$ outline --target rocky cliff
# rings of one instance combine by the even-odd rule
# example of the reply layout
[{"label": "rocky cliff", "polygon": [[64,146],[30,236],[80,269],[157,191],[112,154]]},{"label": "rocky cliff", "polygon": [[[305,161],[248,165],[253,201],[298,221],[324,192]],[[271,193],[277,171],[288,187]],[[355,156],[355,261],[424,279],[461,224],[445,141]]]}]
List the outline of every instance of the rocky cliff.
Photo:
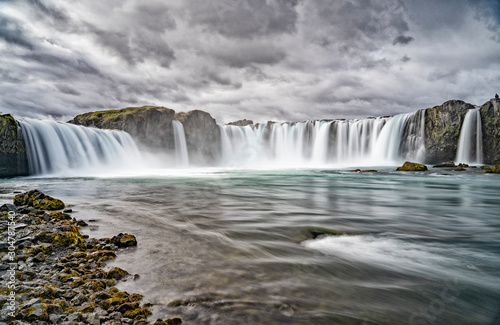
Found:
[{"label": "rocky cliff", "polygon": [[220,130],[215,120],[208,113],[198,110],[194,110],[186,113],[182,112],[176,114],[174,110],[164,107],[145,106],[141,107],[133,107],[117,110],[100,111],[82,114],[75,117],[70,123],[106,129],[115,129],[127,131],[136,141],[141,148],[146,148],[158,152],[171,152],[175,150],[175,145],[172,121],[177,120],[183,124],[185,132],[190,161],[194,165],[212,165],[217,162],[220,156]]},{"label": "rocky cliff", "polygon": [[144,106],[142,107],[131,107],[118,110],[112,110],[92,112],[79,115],[69,122],[74,124],[105,129],[110,129],[123,130],[127,132],[135,139],[139,146],[148,148],[152,150],[165,150],[167,151],[175,149],[173,134],[172,121],[176,112],[170,108],[151,106]]},{"label": "rocky cliff", "polygon": [[182,123],[184,127],[190,162],[199,165],[212,165],[220,160],[221,150],[221,140],[220,129],[215,120],[209,113],[199,110],[193,110],[186,113],[183,112],[175,114],[174,119]]},{"label": "rocky cliff", "polygon": [[464,118],[469,109],[473,109],[474,105],[458,100],[450,100],[441,105],[426,109],[425,114],[425,133],[426,163],[430,164],[448,161],[454,161],[456,155],[460,132]]},{"label": "rocky cliff", "polygon": [[500,112],[499,107],[500,101],[493,99],[484,104],[480,109],[482,126],[483,128],[483,150],[484,162],[490,164],[500,164]]},{"label": "rocky cliff", "polygon": [[0,177],[24,176],[29,174],[27,163],[26,149],[21,130],[14,118],[10,114],[0,115]]}]

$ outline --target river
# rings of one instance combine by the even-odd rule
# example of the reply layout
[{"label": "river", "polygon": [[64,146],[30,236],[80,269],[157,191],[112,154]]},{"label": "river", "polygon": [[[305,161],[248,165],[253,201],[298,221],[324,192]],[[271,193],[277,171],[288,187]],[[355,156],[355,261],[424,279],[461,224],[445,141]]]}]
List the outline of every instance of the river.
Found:
[{"label": "river", "polygon": [[[153,304],[153,319],[178,316],[187,324],[493,324],[500,315],[500,221],[500,176],[473,172],[449,173],[434,168],[427,172],[407,173],[395,172],[393,167],[383,167],[376,173],[353,173],[343,169],[226,169],[222,168],[162,170],[147,173],[93,177],[57,178],[46,177],[3,179],[0,185],[0,204],[11,202],[14,191],[27,191],[35,188],[64,201],[74,210],[73,216],[90,224],[82,231],[93,237],[110,237],[122,231],[138,236],[138,247],[121,252],[107,267],[116,266],[141,275],[139,279],[119,283],[119,289],[145,294],[145,301]],[[325,230],[335,235],[316,236]]]}]

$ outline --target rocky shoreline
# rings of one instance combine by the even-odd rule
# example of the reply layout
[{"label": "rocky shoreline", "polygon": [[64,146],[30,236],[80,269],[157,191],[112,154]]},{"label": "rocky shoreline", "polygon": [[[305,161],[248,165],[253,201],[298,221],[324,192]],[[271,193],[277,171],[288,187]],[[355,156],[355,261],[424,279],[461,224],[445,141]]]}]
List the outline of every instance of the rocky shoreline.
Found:
[{"label": "rocky shoreline", "polygon": [[14,197],[14,204],[5,204],[0,207],[0,225],[1,229],[0,248],[1,265],[0,274],[5,285],[2,286],[0,325],[11,324],[15,325],[34,324],[40,325],[51,324],[71,325],[75,324],[108,325],[128,324],[135,325],[169,325],[182,323],[180,318],[160,319],[152,323],[147,320],[151,313],[149,304],[142,303],[143,295],[121,291],[114,287],[118,281],[132,281],[140,276],[138,274],[132,275],[125,270],[115,267],[105,272],[106,261],[113,259],[121,251],[138,244],[135,236],[128,234],[119,234],[111,238],[94,239],[80,233],[80,229],[87,225],[83,220],[78,221],[71,217],[72,209],[65,209],[65,205],[61,200],[50,197],[37,190],[19,194]]}]

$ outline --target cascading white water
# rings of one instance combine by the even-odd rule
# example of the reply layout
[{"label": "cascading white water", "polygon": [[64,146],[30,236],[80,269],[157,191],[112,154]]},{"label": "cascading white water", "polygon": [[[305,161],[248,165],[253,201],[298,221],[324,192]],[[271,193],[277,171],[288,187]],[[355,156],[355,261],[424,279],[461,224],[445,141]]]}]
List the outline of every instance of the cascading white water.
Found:
[{"label": "cascading white water", "polygon": [[187,167],[189,164],[189,158],[186,139],[183,125],[180,121],[173,120],[172,123],[174,134],[175,147],[176,161],[178,166],[183,167]]},{"label": "cascading white water", "polygon": [[[221,129],[223,160],[225,165],[255,166],[255,164],[274,165],[286,167],[309,167],[333,165],[340,166],[367,165],[393,165],[406,160],[421,161],[425,160],[424,133],[425,109],[414,113],[398,115],[388,118],[373,118],[358,120],[311,121],[294,123],[273,123],[242,127],[225,125]],[[254,152],[249,156],[248,151]]]},{"label": "cascading white water", "polygon": [[477,164],[483,164],[482,133],[482,127],[479,107],[468,111],[464,119],[460,134],[456,157],[455,161],[458,163]]},{"label": "cascading white water", "polygon": [[68,175],[82,175],[90,173],[101,173],[107,170],[113,170],[132,165],[136,167],[141,163],[140,154],[133,140],[128,133],[122,131],[97,129],[70,124],[24,118],[19,120],[20,126],[24,135],[27,149],[27,155],[30,174],[35,175],[47,174]]}]

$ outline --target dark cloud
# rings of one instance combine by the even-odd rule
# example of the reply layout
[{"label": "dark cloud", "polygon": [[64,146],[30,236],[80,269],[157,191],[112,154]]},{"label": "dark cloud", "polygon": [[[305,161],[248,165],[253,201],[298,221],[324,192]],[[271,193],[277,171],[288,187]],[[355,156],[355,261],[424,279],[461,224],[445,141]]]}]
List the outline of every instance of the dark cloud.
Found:
[{"label": "dark cloud", "polygon": [[496,0],[491,0],[475,1],[469,0],[469,4],[476,10],[476,14],[475,18],[481,21],[485,21],[486,24],[489,30],[493,32],[492,38],[500,42],[500,2]]},{"label": "dark cloud", "polygon": [[47,18],[59,23],[67,23],[68,19],[65,14],[61,11],[54,8],[46,5],[42,0],[27,0],[27,2],[35,8],[35,11],[39,17]]},{"label": "dark cloud", "polygon": [[215,32],[226,36],[246,39],[285,33],[290,33],[296,31],[296,24],[298,16],[296,11],[297,1],[277,0],[241,0],[201,1],[189,0],[190,22],[204,27],[210,32]]},{"label": "dark cloud", "polygon": [[171,12],[169,8],[162,4],[158,4],[138,3],[136,9],[133,16],[136,21],[138,25],[149,30],[157,33],[161,33],[167,30],[171,30],[176,28],[176,24],[175,19]]},{"label": "dark cloud", "polygon": [[133,30],[125,32],[111,32],[100,30],[95,30],[95,34],[101,45],[105,48],[109,49],[113,54],[118,56],[125,60],[128,64],[133,65],[144,62],[146,59],[150,59],[154,60],[162,66],[168,68],[175,59],[175,52],[167,43],[160,38],[140,30]]},{"label": "dark cloud", "polygon": [[414,39],[414,38],[410,36],[400,35],[394,39],[392,44],[395,45],[397,44],[406,45],[415,40]]},{"label": "dark cloud", "polygon": [[178,111],[197,108],[209,111],[219,122],[247,118],[255,120],[303,120],[315,118],[356,117],[401,113],[435,105],[456,97],[479,104],[497,87],[500,79],[500,5],[498,1],[410,0],[314,0],[215,0],[206,2],[194,1],[129,0],[86,2],[71,2],[60,0],[32,0],[0,1],[0,92],[10,96],[0,96],[0,107],[22,116],[56,116],[69,118],[84,111],[150,104],[170,107]]},{"label": "dark cloud", "polygon": [[23,78],[20,77],[15,75],[15,73],[2,69],[0,69],[1,80],[5,82],[19,84],[17,83],[21,83],[24,81]]},{"label": "dark cloud", "polygon": [[81,93],[73,88],[63,84],[60,84],[56,86],[58,91],[59,91],[62,93],[75,96],[80,96],[81,94]]},{"label": "dark cloud", "polygon": [[455,30],[464,25],[468,16],[469,5],[466,1],[446,0],[434,1],[436,0],[420,0],[418,1],[405,1],[409,17],[414,23],[418,24],[420,28],[432,33],[438,32],[442,29]]},{"label": "dark cloud", "polygon": [[[353,2],[349,1],[338,1],[334,3],[327,0],[321,0],[313,3],[308,3],[307,14],[311,19],[315,19],[319,24],[312,23],[308,28],[315,28],[307,31],[314,38],[321,36],[320,43],[335,47],[348,52],[363,49],[373,49],[380,46],[379,42],[385,42],[388,38],[392,40],[394,34],[399,35],[408,31],[408,24],[403,14],[402,7],[398,6],[394,1],[373,1],[365,0]],[[326,27],[326,33],[321,32]]]},{"label": "dark cloud", "polygon": [[217,49],[213,55],[217,59],[224,65],[237,68],[243,68],[252,65],[274,65],[285,59],[286,55],[283,50],[271,44],[257,43],[242,43],[235,47],[229,48]]},{"label": "dark cloud", "polygon": [[36,62],[45,68],[42,70],[50,70],[59,77],[72,78],[75,73],[84,74],[100,75],[100,72],[90,64],[83,59],[73,58],[68,59],[63,57],[45,53],[32,53],[21,56],[25,61]]},{"label": "dark cloud", "polygon": [[0,12],[0,39],[2,39],[9,44],[21,47],[30,50],[34,50],[35,46],[25,34],[20,22],[14,19],[3,16],[2,17]]}]

